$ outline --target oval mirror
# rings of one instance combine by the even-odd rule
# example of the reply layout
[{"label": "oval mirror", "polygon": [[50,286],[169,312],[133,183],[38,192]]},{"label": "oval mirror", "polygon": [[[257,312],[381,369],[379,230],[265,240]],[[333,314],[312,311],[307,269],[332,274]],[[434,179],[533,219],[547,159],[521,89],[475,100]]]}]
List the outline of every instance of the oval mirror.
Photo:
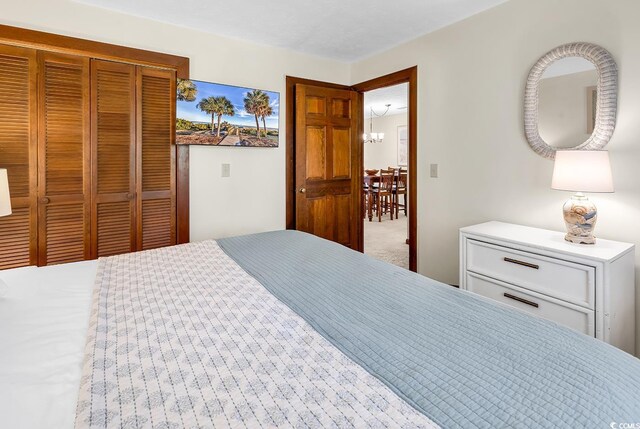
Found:
[{"label": "oval mirror", "polygon": [[551,51],[541,58],[531,70],[525,93],[525,134],[532,149],[544,157],[554,159],[556,150],[576,149],[593,150],[603,149],[609,141],[615,127],[617,104],[617,70],[614,60],[608,52],[599,46],[585,43],[577,43],[561,46]]}]

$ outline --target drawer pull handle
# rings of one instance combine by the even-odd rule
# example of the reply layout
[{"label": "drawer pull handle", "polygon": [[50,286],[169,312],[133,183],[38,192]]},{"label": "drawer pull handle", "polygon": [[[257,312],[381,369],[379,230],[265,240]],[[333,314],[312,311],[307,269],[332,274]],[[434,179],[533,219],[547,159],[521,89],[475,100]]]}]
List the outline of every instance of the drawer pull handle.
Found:
[{"label": "drawer pull handle", "polygon": [[536,308],[539,308],[539,304],[516,296],[508,293],[504,293],[504,297],[523,303],[532,306]]},{"label": "drawer pull handle", "polygon": [[539,269],[539,265],[534,264],[514,259],[506,257],[504,257],[504,261],[507,262],[523,266],[534,269]]}]

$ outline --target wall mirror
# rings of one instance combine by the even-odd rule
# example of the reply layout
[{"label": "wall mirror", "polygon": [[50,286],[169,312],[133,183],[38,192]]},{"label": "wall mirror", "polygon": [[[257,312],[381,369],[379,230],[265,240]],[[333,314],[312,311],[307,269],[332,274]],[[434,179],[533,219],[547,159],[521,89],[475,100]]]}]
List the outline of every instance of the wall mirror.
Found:
[{"label": "wall mirror", "polygon": [[608,143],[615,128],[617,108],[617,67],[611,55],[604,49],[596,45],[585,43],[574,43],[561,46],[545,54],[531,69],[527,82],[525,93],[525,134],[530,145],[535,152],[546,158],[554,159],[556,150],[576,149],[595,150],[604,148]]}]

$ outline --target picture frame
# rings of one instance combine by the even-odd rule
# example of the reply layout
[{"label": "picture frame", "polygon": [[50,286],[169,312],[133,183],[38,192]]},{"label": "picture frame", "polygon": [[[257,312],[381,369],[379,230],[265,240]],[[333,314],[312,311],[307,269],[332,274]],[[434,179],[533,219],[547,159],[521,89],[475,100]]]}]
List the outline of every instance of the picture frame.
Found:
[{"label": "picture frame", "polygon": [[397,133],[397,150],[398,166],[408,166],[408,142],[407,125],[404,126],[398,126]]},{"label": "picture frame", "polygon": [[276,92],[188,79],[189,80],[178,79],[176,87],[176,145],[199,145],[229,147],[279,147],[279,112],[280,94]]}]

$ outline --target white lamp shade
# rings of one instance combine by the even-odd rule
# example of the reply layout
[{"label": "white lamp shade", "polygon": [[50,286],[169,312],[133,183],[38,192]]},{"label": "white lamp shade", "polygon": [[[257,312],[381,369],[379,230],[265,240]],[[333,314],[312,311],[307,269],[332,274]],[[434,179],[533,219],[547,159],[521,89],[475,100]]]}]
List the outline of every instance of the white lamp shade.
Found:
[{"label": "white lamp shade", "polygon": [[7,169],[0,169],[0,216],[7,216],[12,214],[11,205],[8,182]]},{"label": "white lamp shade", "polygon": [[614,189],[608,151],[594,151],[568,150],[566,151],[557,151],[555,161],[552,182],[552,189],[580,192],[594,192],[598,193],[607,192],[614,192]]}]

